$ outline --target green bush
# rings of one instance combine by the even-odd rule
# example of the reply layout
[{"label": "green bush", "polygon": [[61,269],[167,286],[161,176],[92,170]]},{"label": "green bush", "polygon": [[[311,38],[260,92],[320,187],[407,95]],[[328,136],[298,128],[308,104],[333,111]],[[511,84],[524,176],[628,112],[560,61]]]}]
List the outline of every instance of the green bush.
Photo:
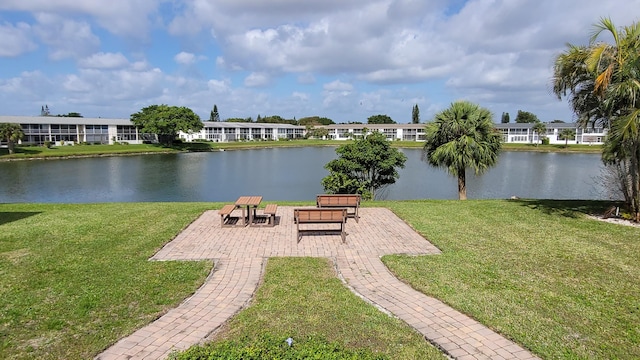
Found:
[{"label": "green bush", "polygon": [[326,359],[331,360],[344,359],[381,360],[388,358],[382,354],[376,354],[369,350],[350,350],[337,343],[330,343],[323,339],[308,338],[303,340],[294,339],[290,347],[285,336],[276,337],[268,334],[264,334],[255,339],[245,338],[238,340],[229,340],[191,347],[184,352],[171,354],[169,359],[176,360],[235,359],[250,360],[273,359]]},{"label": "green bush", "polygon": [[543,138],[542,139],[542,145],[549,145],[550,143],[550,142],[549,138],[545,137]]},{"label": "green bush", "polygon": [[44,146],[47,148],[51,148],[52,144],[52,142],[50,141],[46,141],[43,143],[43,147]]}]

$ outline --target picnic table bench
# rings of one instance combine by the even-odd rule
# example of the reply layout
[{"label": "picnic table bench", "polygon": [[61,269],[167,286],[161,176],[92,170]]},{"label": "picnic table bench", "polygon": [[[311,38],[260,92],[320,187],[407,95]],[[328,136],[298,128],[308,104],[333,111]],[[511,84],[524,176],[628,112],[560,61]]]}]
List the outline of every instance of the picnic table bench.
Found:
[{"label": "picnic table bench", "polygon": [[297,243],[301,240],[302,234],[303,232],[318,231],[332,231],[326,229],[300,229],[301,224],[340,224],[340,228],[333,231],[339,231],[344,244],[346,235],[345,230],[345,226],[347,219],[348,213],[346,208],[298,208],[294,210],[294,221],[296,224]]},{"label": "picnic table bench", "polygon": [[268,226],[272,227],[275,226],[277,208],[277,204],[267,204],[261,214],[254,215],[253,221],[249,226]]},{"label": "picnic table bench", "polygon": [[221,217],[221,227],[229,227],[236,226],[239,220],[239,218],[233,218],[231,215],[234,210],[235,210],[236,206],[233,204],[226,204],[228,205],[224,205],[222,209],[218,210],[218,213]]},{"label": "picnic table bench", "polygon": [[360,205],[361,199],[361,195],[357,194],[321,194],[317,196],[317,208],[342,208],[353,209],[353,211],[347,213],[348,217],[353,217],[359,223],[359,217],[358,210]]}]

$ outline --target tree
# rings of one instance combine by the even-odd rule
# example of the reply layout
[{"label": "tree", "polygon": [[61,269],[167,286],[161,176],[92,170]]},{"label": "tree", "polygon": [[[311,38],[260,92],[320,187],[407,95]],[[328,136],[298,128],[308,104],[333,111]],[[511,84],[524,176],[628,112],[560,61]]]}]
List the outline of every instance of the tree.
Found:
[{"label": "tree", "polygon": [[218,111],[217,105],[215,103],[214,106],[211,112],[210,111],[210,116],[209,121],[215,122],[219,122],[220,121],[220,117]]},{"label": "tree", "polygon": [[[567,97],[582,126],[600,125],[610,129],[603,150],[602,160],[607,165],[617,165],[621,170],[626,171],[625,184],[629,188],[624,192],[630,194],[625,200],[636,221],[640,221],[640,88],[640,26],[637,22],[618,30],[610,19],[604,17],[594,28],[588,46],[568,45],[568,49],[557,57],[554,64],[553,89],[558,98]],[[613,40],[612,44],[598,40],[602,33],[610,34]]]},{"label": "tree", "polygon": [[8,153],[13,155],[15,147],[15,143],[24,138],[24,133],[20,125],[15,123],[0,123],[0,138],[8,143]]},{"label": "tree", "polygon": [[329,118],[316,116],[312,116],[310,117],[304,117],[299,119],[298,121],[298,125],[303,125],[301,126],[310,125],[326,125],[335,124],[335,122]]},{"label": "tree", "polygon": [[412,114],[412,123],[414,124],[418,124],[420,121],[419,109],[417,104],[413,107]]},{"label": "tree", "polygon": [[518,110],[517,116],[515,120],[516,123],[535,123],[540,122],[540,121],[536,115],[530,112]]},{"label": "tree", "polygon": [[227,122],[234,122],[239,123],[237,122],[244,123],[249,123],[253,122],[253,119],[250,117],[246,117],[248,118],[229,118],[224,121]]},{"label": "tree", "polygon": [[369,116],[367,124],[393,124],[397,123],[393,120],[387,115],[384,115],[381,114],[377,115]]},{"label": "tree", "polygon": [[55,116],[60,117],[69,117],[82,118],[84,117],[80,114],[82,113],[75,112],[71,112],[67,114],[60,114]]},{"label": "tree", "polygon": [[458,191],[460,200],[466,200],[466,168],[472,168],[477,176],[496,164],[501,147],[501,135],[495,131],[492,113],[487,109],[466,101],[459,101],[454,103],[447,109],[437,114],[434,121],[427,124],[425,131],[426,141],[423,150],[423,160],[433,166],[446,168],[449,173],[458,179]]},{"label": "tree", "polygon": [[575,137],[575,130],[567,128],[563,129],[559,132],[559,137],[561,140],[565,140],[565,148],[569,147],[568,146],[568,140],[570,139],[574,139]]},{"label": "tree", "polygon": [[194,113],[191,109],[184,107],[169,106],[164,105],[152,105],[144,108],[139,112],[132,114],[130,118],[133,124],[140,128],[140,131],[144,133],[150,133],[158,135],[159,141],[170,146],[177,136],[179,131],[188,132],[199,131],[204,126],[198,115]]},{"label": "tree", "polygon": [[308,137],[317,138],[317,139],[321,139],[328,136],[329,132],[325,127],[315,127],[312,125],[307,125],[306,128],[306,133]]},{"label": "tree", "polygon": [[[546,132],[547,130],[545,124],[541,122],[537,122],[533,125],[532,130],[538,135],[538,139],[541,144],[543,140],[546,136]],[[538,141],[536,141],[536,148],[538,145]]]},{"label": "tree", "polygon": [[324,166],[331,173],[321,181],[326,193],[354,193],[361,194],[364,199],[376,199],[377,190],[394,183],[399,176],[396,168],[403,168],[407,157],[397,149],[392,147],[383,134],[378,132],[374,132],[348,144],[339,146],[336,150],[338,157]]},{"label": "tree", "polygon": [[510,121],[510,116],[508,112],[503,112],[502,115],[501,119],[501,123],[509,123]]}]

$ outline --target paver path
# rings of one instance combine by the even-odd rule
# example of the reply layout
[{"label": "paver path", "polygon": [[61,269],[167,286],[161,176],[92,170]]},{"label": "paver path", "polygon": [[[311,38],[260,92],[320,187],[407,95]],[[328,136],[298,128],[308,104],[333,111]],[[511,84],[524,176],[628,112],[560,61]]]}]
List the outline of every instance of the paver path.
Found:
[{"label": "paver path", "polygon": [[277,210],[278,225],[271,228],[221,228],[217,210],[207,211],[152,257],[152,260],[193,260],[212,259],[216,263],[212,273],[200,289],[191,297],[156,321],[124,338],[102,353],[95,359],[163,359],[173,350],[182,350],[202,341],[228,319],[248,304],[259,283],[266,259],[273,256],[301,256],[328,257],[334,260],[340,276],[355,292],[379,308],[393,314],[414,328],[452,357],[459,359],[537,359],[534,355],[467,316],[413,289],[393,276],[381,262],[380,257],[386,254],[437,254],[441,252],[418,234],[388,209],[380,208],[360,208],[360,223],[349,219],[346,228],[347,233],[346,244],[341,242],[340,236],[332,233],[306,235],[296,244],[296,229],[293,223],[293,208],[281,206]]}]

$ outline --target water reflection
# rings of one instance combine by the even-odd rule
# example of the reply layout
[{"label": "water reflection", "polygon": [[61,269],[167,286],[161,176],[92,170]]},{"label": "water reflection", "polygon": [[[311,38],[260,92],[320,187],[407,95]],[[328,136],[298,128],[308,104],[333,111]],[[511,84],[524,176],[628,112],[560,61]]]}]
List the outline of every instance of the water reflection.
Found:
[{"label": "water reflection", "polygon": [[[336,156],[334,147],[310,147],[306,148],[284,148],[198,153],[33,161],[0,162],[0,202],[67,202],[71,203],[153,201],[232,201],[242,195],[263,194],[265,201],[290,200],[312,200],[317,193],[322,193],[321,179],[327,175],[324,165]],[[507,198],[511,196],[526,198],[584,199],[605,199],[603,186],[594,180],[600,173],[602,167],[599,154],[580,154],[503,152],[496,167],[479,177],[468,174],[468,198]],[[400,178],[398,182],[382,192],[386,199],[457,199],[457,180],[441,169],[435,169],[422,162],[420,149],[402,149],[408,159],[405,168],[400,170]]]}]

